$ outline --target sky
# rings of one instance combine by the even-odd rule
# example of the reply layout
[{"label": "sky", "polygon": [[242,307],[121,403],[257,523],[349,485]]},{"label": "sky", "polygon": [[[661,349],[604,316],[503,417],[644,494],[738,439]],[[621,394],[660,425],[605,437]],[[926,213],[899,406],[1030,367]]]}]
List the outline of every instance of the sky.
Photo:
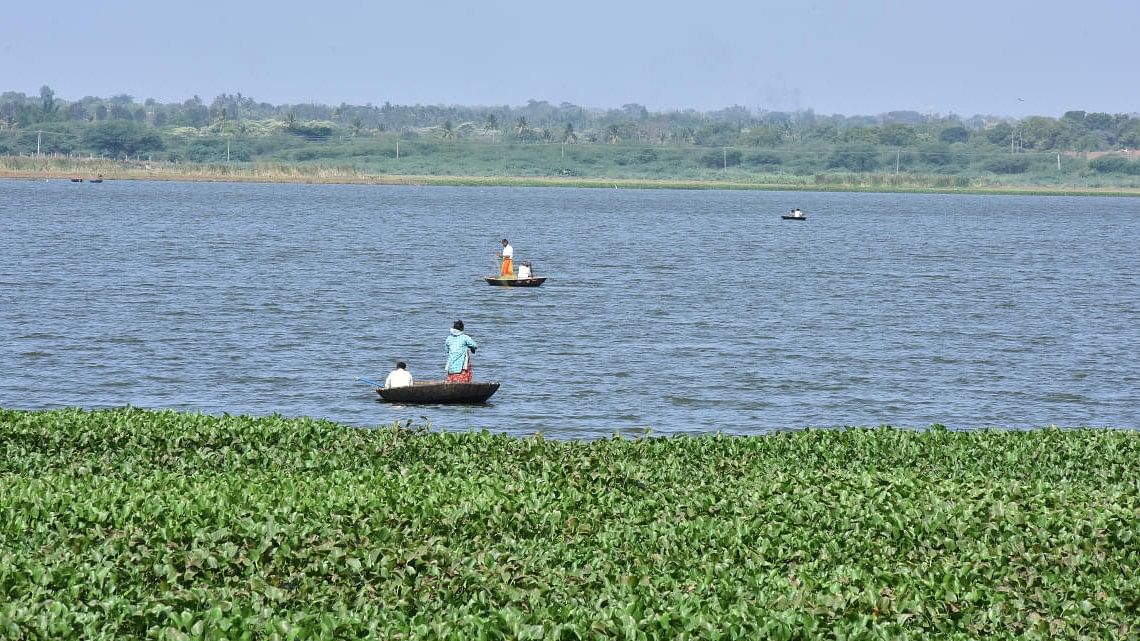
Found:
[{"label": "sky", "polygon": [[535,100],[606,109],[636,103],[654,111],[685,110],[711,111],[739,105],[754,111],[814,110],[818,114],[871,115],[902,109],[934,114],[1059,117],[1068,110],[1140,113],[1140,3],[1135,0],[965,0],[954,2],[871,0],[607,1],[535,2],[503,1],[337,2],[202,0],[194,2],[47,0],[9,3],[0,13],[0,90],[37,95],[45,84],[62,100],[129,94],[139,101],[179,102],[198,94],[208,105],[216,95],[239,93],[270,104],[415,104],[516,107]]}]

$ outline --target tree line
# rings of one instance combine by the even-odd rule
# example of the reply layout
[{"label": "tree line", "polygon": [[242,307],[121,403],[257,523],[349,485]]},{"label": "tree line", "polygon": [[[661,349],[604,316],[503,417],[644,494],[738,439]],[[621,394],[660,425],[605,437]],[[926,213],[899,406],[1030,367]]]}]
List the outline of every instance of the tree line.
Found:
[{"label": "tree line", "polygon": [[[122,95],[63,100],[46,84],[36,96],[11,91],[0,94],[0,154],[80,154],[179,161],[313,160],[321,158],[321,143],[399,139],[537,144],[546,143],[654,147],[729,148],[733,151],[693,156],[708,167],[746,164],[779,165],[796,155],[815,158],[813,170],[877,171],[906,160],[934,171],[951,171],[986,155],[982,170],[1018,174],[1033,164],[1026,158],[998,158],[1045,152],[1112,152],[1140,148],[1140,116],[1072,110],[1058,118],[1039,116],[1017,119],[979,115],[968,117],[895,111],[869,116],[820,115],[809,109],[789,112],[757,110],[734,106],[715,111],[682,110],[654,112],[634,102],[613,110],[531,100],[520,106],[290,104],[272,105],[239,93],[218,95],[208,104],[197,96],[172,104]],[[1117,155],[1093,160],[1092,170],[1136,174],[1137,164]],[[748,150],[768,150],[768,156]]]}]

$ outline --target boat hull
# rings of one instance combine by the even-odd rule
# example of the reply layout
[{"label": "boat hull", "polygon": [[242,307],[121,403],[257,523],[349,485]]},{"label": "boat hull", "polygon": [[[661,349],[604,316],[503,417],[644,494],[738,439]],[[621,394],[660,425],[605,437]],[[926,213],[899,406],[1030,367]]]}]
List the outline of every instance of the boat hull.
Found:
[{"label": "boat hull", "polygon": [[411,404],[476,404],[486,402],[499,388],[500,382],[449,383],[445,381],[417,381],[411,386],[388,388],[380,388],[376,390],[381,399],[389,402]]},{"label": "boat hull", "polygon": [[805,216],[798,216],[800,217],[789,215],[781,215],[782,219],[787,220],[805,220],[808,218]]},{"label": "boat hull", "polygon": [[485,277],[486,282],[492,286],[519,287],[539,287],[546,279],[546,277],[534,277],[521,279],[519,278],[495,277]]}]

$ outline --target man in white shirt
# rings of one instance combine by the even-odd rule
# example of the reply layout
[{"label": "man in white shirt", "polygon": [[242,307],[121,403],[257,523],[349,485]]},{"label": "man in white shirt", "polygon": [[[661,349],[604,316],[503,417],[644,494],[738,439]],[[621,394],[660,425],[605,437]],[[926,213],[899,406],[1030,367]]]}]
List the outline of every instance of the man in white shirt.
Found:
[{"label": "man in white shirt", "polygon": [[502,260],[500,273],[500,277],[504,277],[509,278],[513,276],[513,249],[506,238],[501,240],[502,250],[498,253]]},{"label": "man in white shirt", "polygon": [[401,361],[396,363],[396,369],[391,372],[386,378],[384,388],[391,388],[409,386],[413,385],[413,376],[407,371],[405,362]]}]

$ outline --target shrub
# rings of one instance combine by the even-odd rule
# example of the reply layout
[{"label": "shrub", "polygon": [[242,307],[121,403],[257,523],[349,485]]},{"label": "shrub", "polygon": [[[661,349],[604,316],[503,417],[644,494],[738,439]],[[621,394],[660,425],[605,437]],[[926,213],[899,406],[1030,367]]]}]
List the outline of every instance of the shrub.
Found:
[{"label": "shrub", "polygon": [[991,159],[983,163],[983,168],[988,171],[1001,174],[1017,174],[1024,173],[1029,168],[1030,162],[1029,158],[1022,156],[1014,156],[1010,156]]},{"label": "shrub", "polygon": [[877,149],[872,145],[864,143],[856,143],[839,148],[833,152],[828,161],[828,168],[844,168],[858,172],[865,172],[872,171],[878,167],[880,163]]},{"label": "shrub", "polygon": [[756,166],[767,165],[778,165],[782,164],[783,160],[778,154],[771,152],[757,152],[746,157],[745,162],[750,165]]},{"label": "shrub", "polygon": [[700,159],[700,165],[709,168],[722,168],[726,166],[735,166],[740,164],[742,159],[742,155],[739,151],[733,150],[732,151],[710,152],[703,155]]},{"label": "shrub", "polygon": [[1112,173],[1134,175],[1140,174],[1140,163],[1134,162],[1120,156],[1110,155],[1112,156],[1102,156],[1094,159],[1089,162],[1089,167],[1098,173]]}]

